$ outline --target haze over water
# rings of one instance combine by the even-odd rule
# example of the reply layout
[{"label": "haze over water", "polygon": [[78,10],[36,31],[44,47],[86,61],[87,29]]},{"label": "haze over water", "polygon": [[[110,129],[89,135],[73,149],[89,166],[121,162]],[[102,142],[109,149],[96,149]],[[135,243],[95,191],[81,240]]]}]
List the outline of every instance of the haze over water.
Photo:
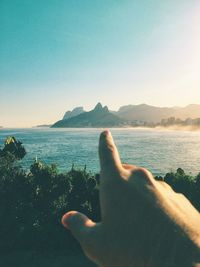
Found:
[{"label": "haze over water", "polygon": [[[200,170],[200,157],[199,153],[200,147],[200,132],[180,131],[169,131],[150,129],[123,129],[111,129],[114,138],[119,150],[123,162],[145,167],[152,171],[154,175],[162,175],[171,170],[175,170],[179,167],[183,168],[186,172],[196,175]],[[86,163],[88,171],[99,172],[98,145],[99,134],[103,129],[71,129],[0,129],[0,146],[7,136],[15,136],[18,140],[22,141],[28,153],[22,162],[24,167],[28,168],[33,162],[36,157],[40,160],[46,163],[56,163],[61,171],[70,170],[73,163],[78,167],[83,167]]]}]

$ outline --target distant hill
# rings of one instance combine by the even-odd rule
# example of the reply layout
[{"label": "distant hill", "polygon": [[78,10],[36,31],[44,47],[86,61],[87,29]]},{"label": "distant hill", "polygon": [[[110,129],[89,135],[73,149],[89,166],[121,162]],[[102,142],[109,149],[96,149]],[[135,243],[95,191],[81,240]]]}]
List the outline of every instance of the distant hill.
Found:
[{"label": "distant hill", "polygon": [[177,108],[174,113],[174,117],[176,117],[182,119],[193,118],[191,119],[200,118],[200,105],[196,104],[190,104],[185,107],[181,108]]},{"label": "distant hill", "polygon": [[63,119],[63,120],[67,120],[68,119],[76,116],[80,114],[85,112],[83,108],[84,107],[77,107],[75,108],[71,111],[67,111],[64,116]]},{"label": "distant hill", "polygon": [[76,116],[67,119],[61,120],[52,125],[53,128],[77,127],[119,127],[126,123],[127,122],[123,119],[119,118],[117,115],[113,114],[109,111],[107,106],[103,107],[99,102],[92,111],[84,112]]},{"label": "distant hill", "polygon": [[192,104],[185,107],[158,107],[152,106],[145,104],[142,104],[138,105],[129,105],[120,107],[118,111],[114,113],[123,119],[125,119],[131,121],[137,120],[147,122],[159,123],[162,119],[166,119],[170,117],[174,117],[182,119],[192,118],[192,119],[200,117],[200,105],[198,105]]}]

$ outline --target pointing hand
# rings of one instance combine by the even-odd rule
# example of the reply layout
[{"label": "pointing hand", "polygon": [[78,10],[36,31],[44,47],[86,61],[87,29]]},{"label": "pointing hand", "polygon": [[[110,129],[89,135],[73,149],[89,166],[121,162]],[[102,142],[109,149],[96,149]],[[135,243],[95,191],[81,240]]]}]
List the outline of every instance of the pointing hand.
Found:
[{"label": "pointing hand", "polygon": [[81,213],[74,211],[69,212],[63,216],[62,221],[63,225],[68,228],[80,243],[86,255],[93,261],[102,267],[175,267],[198,266],[197,263],[200,262],[200,214],[182,194],[175,193],[170,186],[163,182],[154,180],[152,174],[147,170],[143,168],[126,164],[122,164],[111,134],[109,131],[105,131],[100,135],[99,146],[99,153],[101,170],[100,175],[100,197],[101,213],[102,219],[101,223],[95,223]]}]

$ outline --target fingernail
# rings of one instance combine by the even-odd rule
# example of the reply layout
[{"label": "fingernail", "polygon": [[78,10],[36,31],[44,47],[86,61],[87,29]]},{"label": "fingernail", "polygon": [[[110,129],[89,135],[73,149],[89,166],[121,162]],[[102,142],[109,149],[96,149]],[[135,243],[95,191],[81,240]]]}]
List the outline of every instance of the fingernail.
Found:
[{"label": "fingernail", "polygon": [[73,211],[69,212],[63,215],[62,219],[61,220],[62,223],[64,227],[68,228],[67,229],[71,229],[69,228],[70,226],[70,225],[72,218],[75,213],[76,212]]},{"label": "fingernail", "polygon": [[103,136],[105,137],[110,135],[111,133],[109,129],[105,129],[102,133]]}]

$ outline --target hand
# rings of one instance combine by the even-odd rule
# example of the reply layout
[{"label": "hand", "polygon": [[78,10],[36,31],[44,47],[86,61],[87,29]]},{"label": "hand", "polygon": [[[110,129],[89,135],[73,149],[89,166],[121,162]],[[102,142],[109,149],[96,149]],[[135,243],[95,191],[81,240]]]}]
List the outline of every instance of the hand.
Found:
[{"label": "hand", "polygon": [[63,216],[62,221],[64,226],[70,229],[75,238],[79,241],[86,255],[101,267],[162,267],[166,266],[171,267],[196,266],[197,262],[200,262],[200,214],[182,194],[175,193],[170,186],[163,182],[156,181],[148,170],[131,165],[121,163],[119,155],[110,132],[105,130],[100,136],[99,147],[99,153],[101,170],[100,175],[100,199],[102,219],[102,223],[94,223],[84,215],[75,211],[71,211]]}]

